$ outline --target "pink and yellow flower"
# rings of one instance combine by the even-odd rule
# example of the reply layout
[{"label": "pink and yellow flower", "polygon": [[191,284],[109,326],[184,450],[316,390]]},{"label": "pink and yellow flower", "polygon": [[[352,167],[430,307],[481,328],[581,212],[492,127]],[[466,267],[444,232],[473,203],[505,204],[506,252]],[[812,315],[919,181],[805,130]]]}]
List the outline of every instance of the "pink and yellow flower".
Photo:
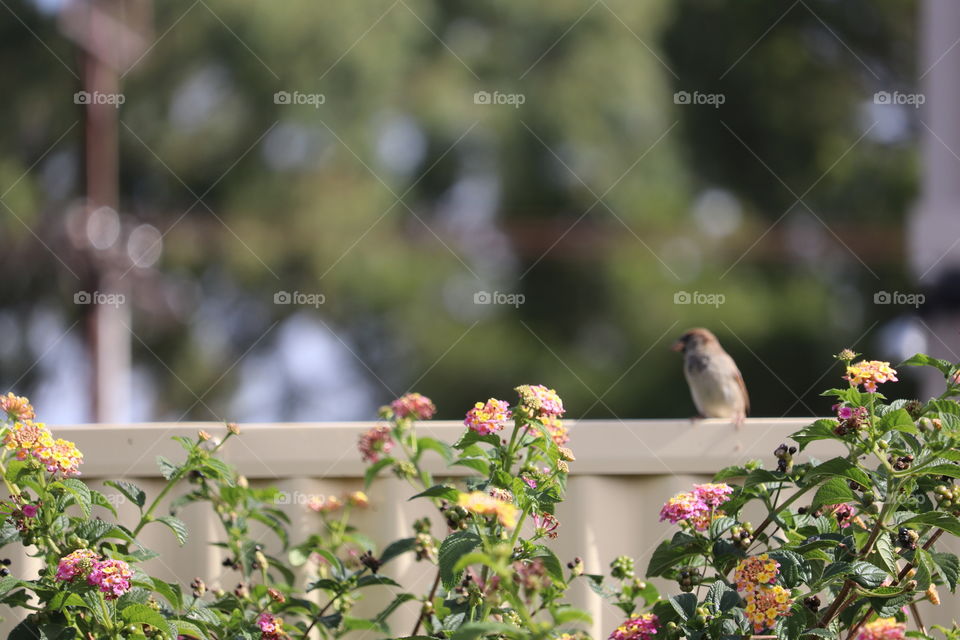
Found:
[{"label": "pink and yellow flower", "polygon": [[643,614],[629,618],[609,635],[609,640],[650,640],[657,634],[658,622],[658,617],[654,614]]},{"label": "pink and yellow flower", "polygon": [[9,392],[4,396],[0,396],[0,410],[6,413],[9,419],[16,421],[25,421],[35,419],[35,412],[29,401],[26,397],[19,397]]},{"label": "pink and yellow flower", "polygon": [[109,558],[95,563],[87,578],[88,583],[99,588],[107,600],[112,600],[120,597],[131,588],[130,579],[134,576],[128,564],[121,560]]},{"label": "pink and yellow flower", "polygon": [[56,580],[67,582],[71,581],[76,577],[86,578],[90,574],[100,557],[97,553],[89,549],[78,549],[65,556],[59,561],[56,574]]},{"label": "pink and yellow flower", "polygon": [[26,420],[21,422],[16,422],[4,436],[4,445],[7,450],[16,451],[17,458],[22,460],[31,455],[35,455],[39,451],[52,446],[54,442],[52,435],[43,423]]},{"label": "pink and yellow flower", "polygon": [[344,506],[344,502],[339,498],[335,496],[321,496],[311,496],[307,503],[307,507],[313,511],[323,514],[333,512],[338,510]]},{"label": "pink and yellow flower", "polygon": [[261,640],[275,640],[286,636],[283,627],[283,623],[282,619],[264,611],[257,617],[257,625],[261,631]]},{"label": "pink and yellow flower", "polygon": [[519,509],[511,503],[499,500],[481,491],[474,491],[470,493],[460,493],[458,499],[458,505],[470,512],[485,516],[495,516],[501,525],[508,528],[516,528]]},{"label": "pink and yellow flower", "polygon": [[845,379],[855,386],[862,385],[867,392],[876,392],[878,383],[879,384],[891,381],[895,382],[899,380],[896,376],[897,372],[891,368],[889,362],[875,361],[862,361],[855,364],[847,365]]},{"label": "pink and yellow flower", "polygon": [[562,447],[568,443],[570,439],[567,428],[563,425],[563,421],[559,418],[555,416],[545,416],[540,419],[553,441],[558,445]]},{"label": "pink and yellow flower", "polygon": [[850,526],[854,516],[856,515],[856,510],[852,505],[845,503],[829,505],[822,507],[823,514],[832,514],[841,528],[846,528]]},{"label": "pink and yellow flower", "polygon": [[548,416],[559,417],[565,412],[562,401],[555,390],[546,387],[542,385],[522,385],[515,389],[518,393],[520,397],[520,404],[530,410],[532,417],[544,417]]},{"label": "pink and yellow flower", "polygon": [[774,583],[779,573],[780,564],[765,553],[760,555],[744,558],[737,566],[734,575],[734,581],[738,591],[749,594],[753,593]]},{"label": "pink and yellow flower", "polygon": [[744,611],[748,619],[753,625],[754,632],[758,634],[767,629],[773,627],[779,617],[790,615],[790,611],[793,601],[788,590],[778,585],[764,586],[755,591],[747,593],[746,597],[747,603]]},{"label": "pink and yellow flower", "polygon": [[364,433],[359,440],[358,447],[362,458],[365,462],[374,463],[380,460],[381,455],[388,455],[394,446],[389,427],[381,425],[373,428]]},{"label": "pink and yellow flower", "polygon": [[717,507],[728,501],[730,496],[733,492],[733,487],[724,483],[707,483],[694,485],[693,492],[694,496],[705,503],[708,507]]},{"label": "pink and yellow flower", "polygon": [[674,524],[701,516],[709,510],[705,502],[692,492],[685,492],[676,495],[669,499],[662,507],[660,513],[660,521],[668,521]]},{"label": "pink and yellow flower", "polygon": [[467,412],[464,424],[470,429],[482,435],[487,435],[501,430],[506,422],[513,416],[507,403],[491,397],[485,404],[479,402]]},{"label": "pink and yellow flower", "polygon": [[865,624],[860,630],[857,636],[857,640],[904,640],[906,637],[906,623],[897,622],[894,618],[879,618],[871,622]]},{"label": "pink and yellow flower", "polygon": [[397,417],[404,418],[411,417],[423,420],[432,418],[436,412],[436,408],[433,402],[429,398],[418,393],[408,393],[395,400],[391,403],[391,407]]},{"label": "pink and yellow flower", "polygon": [[362,491],[355,491],[347,494],[347,502],[352,506],[364,508],[369,506],[369,497]]},{"label": "pink and yellow flower", "polygon": [[50,446],[39,449],[34,454],[50,473],[60,473],[65,476],[74,476],[80,474],[79,467],[83,459],[83,454],[78,450],[73,442],[57,438]]}]

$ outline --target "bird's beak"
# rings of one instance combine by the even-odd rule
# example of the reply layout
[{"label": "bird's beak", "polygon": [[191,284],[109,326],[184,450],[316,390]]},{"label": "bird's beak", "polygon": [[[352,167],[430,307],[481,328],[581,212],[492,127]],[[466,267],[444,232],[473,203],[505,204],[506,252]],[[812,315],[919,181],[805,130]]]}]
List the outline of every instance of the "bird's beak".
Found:
[{"label": "bird's beak", "polygon": [[683,341],[679,340],[678,340],[671,346],[671,350],[677,352],[682,352],[684,349],[684,345]]}]

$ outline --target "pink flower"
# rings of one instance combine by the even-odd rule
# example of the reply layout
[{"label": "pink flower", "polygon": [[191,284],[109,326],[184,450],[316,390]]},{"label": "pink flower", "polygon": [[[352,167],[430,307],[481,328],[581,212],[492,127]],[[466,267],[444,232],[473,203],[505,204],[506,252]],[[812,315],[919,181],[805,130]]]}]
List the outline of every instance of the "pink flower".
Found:
[{"label": "pink flower", "polygon": [[512,413],[505,401],[489,398],[486,404],[478,402],[467,412],[464,424],[470,429],[482,435],[486,435],[497,432],[503,428],[506,421],[512,417]]},{"label": "pink flower", "polygon": [[729,500],[729,496],[733,493],[733,488],[725,483],[709,483],[694,485],[693,492],[694,497],[705,503],[709,507],[717,507],[723,504]]},{"label": "pink flower", "polygon": [[31,504],[26,504],[21,507],[22,512],[25,517],[32,518],[36,517],[38,512],[38,506]]},{"label": "pink flower", "polygon": [[63,557],[59,562],[56,575],[56,580],[67,582],[72,581],[76,576],[87,577],[93,569],[96,562],[98,562],[100,557],[96,552],[88,549],[79,549]]},{"label": "pink flower", "polygon": [[430,419],[436,412],[436,408],[433,402],[429,398],[417,393],[408,393],[399,398],[391,403],[391,407],[396,415],[401,418],[414,417],[423,420]]},{"label": "pink flower", "polygon": [[859,632],[857,636],[857,640],[903,640],[906,636],[906,624],[897,622],[894,618],[879,618],[864,625]]},{"label": "pink flower", "polygon": [[878,384],[890,381],[898,381],[895,370],[891,368],[889,362],[875,361],[862,361],[855,364],[847,365],[845,378],[854,386],[863,385],[864,389],[869,392],[876,392]]},{"label": "pink flower", "polygon": [[130,579],[134,576],[126,562],[114,559],[106,559],[95,563],[92,570],[87,578],[89,585],[98,586],[108,600],[116,599],[131,589]]},{"label": "pink flower", "polygon": [[667,501],[660,510],[660,521],[667,520],[674,524],[683,521],[688,521],[694,518],[704,515],[709,509],[706,503],[699,497],[692,492],[687,492],[678,494]]},{"label": "pink flower", "polygon": [[542,385],[523,385],[514,389],[519,393],[521,405],[531,410],[534,417],[543,417],[550,416],[559,417],[565,412],[562,401],[555,390],[546,387]]},{"label": "pink flower", "polygon": [[375,463],[380,459],[381,454],[385,455],[389,454],[394,445],[390,432],[389,426],[378,426],[369,430],[360,437],[358,446],[362,459],[366,462]]},{"label": "pink flower", "polygon": [[609,635],[609,640],[649,640],[657,633],[658,619],[656,615],[652,614],[644,614],[629,618]]},{"label": "pink flower", "polygon": [[856,514],[856,510],[852,505],[845,503],[839,504],[827,505],[822,508],[822,511],[826,514],[833,514],[841,528],[846,528],[850,526],[852,518]]},{"label": "pink flower", "polygon": [[257,624],[261,631],[261,640],[272,640],[284,637],[283,622],[281,618],[272,615],[266,612],[262,612],[257,619]]}]

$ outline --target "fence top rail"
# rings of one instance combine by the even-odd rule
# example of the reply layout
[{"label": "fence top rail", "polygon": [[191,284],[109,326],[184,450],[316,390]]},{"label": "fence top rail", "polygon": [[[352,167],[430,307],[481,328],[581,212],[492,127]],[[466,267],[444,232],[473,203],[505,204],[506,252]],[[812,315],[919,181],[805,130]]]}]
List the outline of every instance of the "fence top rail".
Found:
[{"label": "fence top rail", "polygon": [[[688,420],[666,419],[632,420],[567,420],[576,460],[571,466],[571,475],[646,475],[711,474],[721,468],[760,458],[772,463],[772,451],[795,431],[811,423],[816,418],[750,418],[738,428],[727,420]],[[361,460],[356,447],[358,437],[376,422],[322,422],[314,423],[270,423],[240,424],[241,434],[222,449],[223,458],[251,478],[304,478],[362,477],[366,466]],[[227,431],[223,423],[199,422],[167,423],[51,425],[56,435],[75,441],[84,455],[83,476],[93,478],[158,477],[156,458],[162,455],[174,461],[182,459],[182,448],[170,439],[176,435],[194,438],[200,429],[220,438]],[[418,434],[454,443],[465,428],[460,421],[430,421],[417,424]],[[469,471],[458,467],[448,468],[439,457],[428,454],[428,466],[434,473],[460,475]],[[810,454],[823,458],[830,450],[811,444]]]}]

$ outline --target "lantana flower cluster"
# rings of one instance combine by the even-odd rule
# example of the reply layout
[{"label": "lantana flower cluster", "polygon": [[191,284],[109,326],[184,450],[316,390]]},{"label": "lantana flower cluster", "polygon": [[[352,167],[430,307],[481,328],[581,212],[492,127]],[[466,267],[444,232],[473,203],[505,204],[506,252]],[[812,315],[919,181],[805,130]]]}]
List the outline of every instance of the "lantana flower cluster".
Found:
[{"label": "lantana flower cluster", "polygon": [[15,423],[4,435],[4,445],[7,450],[16,452],[16,457],[21,460],[31,458],[36,459],[49,473],[59,473],[65,476],[79,476],[79,468],[84,455],[78,450],[73,442],[59,438],[54,439],[52,434],[43,423],[34,422],[30,420],[23,420]]},{"label": "lantana flower cluster", "polygon": [[906,624],[898,622],[893,618],[879,618],[871,622],[865,624],[858,633],[855,640],[904,640],[906,637]]},{"label": "lantana flower cluster", "polygon": [[530,412],[531,417],[538,418],[562,416],[565,411],[562,401],[556,391],[541,385],[521,385],[515,389],[520,397],[520,405]]},{"label": "lantana flower cluster", "polygon": [[120,559],[104,558],[90,549],[79,549],[63,557],[59,562],[56,574],[56,579],[63,582],[74,582],[76,578],[85,579],[89,585],[98,587],[109,601],[118,598],[131,589],[130,579],[134,576],[128,564]]},{"label": "lantana flower cluster", "polygon": [[361,491],[356,491],[345,494],[343,498],[333,495],[327,496],[321,495],[311,496],[307,502],[307,507],[314,512],[322,514],[331,513],[339,510],[346,505],[363,508],[369,506],[369,498],[365,492]]},{"label": "lantana flower cluster", "polygon": [[877,385],[883,383],[891,381],[895,382],[899,380],[896,376],[897,372],[890,366],[889,362],[875,361],[861,361],[855,364],[847,365],[845,379],[849,381],[852,385],[856,386],[863,385],[865,390],[872,393],[877,391]]},{"label": "lantana flower cluster", "polygon": [[400,418],[414,418],[424,420],[432,418],[436,412],[436,407],[431,399],[419,393],[408,393],[393,401],[390,406],[396,416]]},{"label": "lantana flower cluster", "polygon": [[512,413],[507,402],[490,397],[486,403],[477,402],[467,413],[464,423],[468,428],[482,435],[486,435],[500,431],[511,417]]},{"label": "lantana flower cluster", "polygon": [[609,640],[651,640],[657,634],[658,624],[658,619],[656,615],[648,613],[631,617],[613,631],[609,636]]},{"label": "lantana flower cluster", "polygon": [[361,435],[358,444],[358,448],[361,454],[362,459],[366,462],[373,463],[379,461],[382,455],[388,455],[394,447],[394,442],[391,435],[389,427],[382,425],[373,428]]},{"label": "lantana flower cluster", "polygon": [[773,627],[778,617],[790,615],[790,609],[793,603],[790,591],[779,585],[775,584],[780,565],[767,554],[762,554],[746,558],[739,563],[734,574],[734,579],[737,589],[746,600],[745,614],[753,626],[754,632],[758,634],[766,629]]},{"label": "lantana flower cluster", "polygon": [[457,504],[472,513],[485,516],[495,516],[501,525],[508,528],[516,528],[519,510],[514,504],[497,499],[481,491],[474,491],[470,493],[460,493]]},{"label": "lantana flower cluster", "polygon": [[267,612],[262,612],[257,619],[257,625],[261,631],[261,640],[275,640],[288,637],[283,628],[283,620]]},{"label": "lantana flower cluster", "polygon": [[708,483],[695,485],[691,491],[678,494],[667,501],[660,510],[660,521],[668,521],[674,524],[685,523],[698,531],[707,530],[712,520],[723,513],[715,509],[728,501],[730,496],[733,492],[733,488],[725,483]]},{"label": "lantana flower cluster", "polygon": [[25,421],[34,419],[36,417],[34,409],[26,397],[16,396],[12,393],[8,392],[5,396],[0,396],[0,411],[5,412],[11,421]]}]

